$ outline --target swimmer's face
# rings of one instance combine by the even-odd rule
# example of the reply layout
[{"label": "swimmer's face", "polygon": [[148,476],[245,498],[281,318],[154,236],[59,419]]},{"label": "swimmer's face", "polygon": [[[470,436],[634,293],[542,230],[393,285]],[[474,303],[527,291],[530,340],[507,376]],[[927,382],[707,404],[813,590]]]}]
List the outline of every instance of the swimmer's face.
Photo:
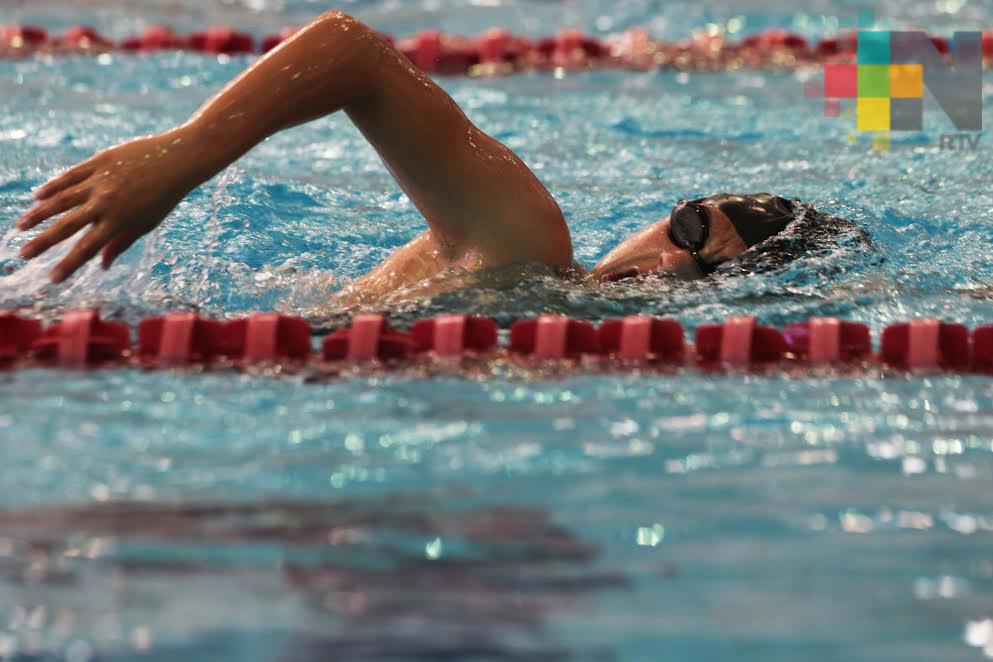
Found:
[{"label": "swimmer's face", "polygon": [[[698,279],[705,275],[688,249],[675,245],[669,235],[669,217],[648,226],[630,236],[609,252],[589,274],[589,279],[599,281],[613,281],[653,273],[669,274],[686,279]],[[709,221],[709,232],[705,243],[698,253],[704,262],[714,265],[734,258],[748,247],[724,212],[718,209],[714,200],[706,197],[699,204]]]}]

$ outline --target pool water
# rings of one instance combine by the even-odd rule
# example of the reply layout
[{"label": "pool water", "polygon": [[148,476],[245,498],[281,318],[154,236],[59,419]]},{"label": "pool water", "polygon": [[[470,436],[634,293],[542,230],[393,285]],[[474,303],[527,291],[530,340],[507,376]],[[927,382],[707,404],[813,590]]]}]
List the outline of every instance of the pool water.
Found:
[{"label": "pool water", "polygon": [[[552,379],[371,376],[312,382],[301,377],[229,373],[29,370],[0,375],[0,659],[359,659],[978,660],[993,654],[993,381],[973,376],[825,376],[577,375]],[[620,283],[590,288],[526,268],[479,276],[467,288],[425,300],[399,298],[380,303],[398,325],[446,310],[492,315],[502,323],[549,310],[592,320],[643,312],[676,317],[688,328],[743,312],[777,326],[821,314],[867,321],[874,331],[911,316],[935,316],[972,325],[993,321],[989,144],[971,153],[938,151],[937,134],[951,125],[930,103],[923,133],[894,134],[892,152],[875,152],[864,136],[849,141],[855,118],[824,119],[818,101],[803,98],[803,81],[817,72],[708,74],[593,72],[440,81],[479,126],[516,150],[556,196],[570,224],[578,260],[590,267],[620,238],[665,214],[676,200],[725,190],[793,195],[863,225],[874,242],[799,261],[785,273],[714,283]],[[186,200],[159,231],[129,251],[109,273],[89,266],[64,286],[45,283],[54,255],[25,264],[15,257],[25,238],[10,229],[37,185],[96,149],[180,122],[249,60],[164,54],[0,62],[0,305],[52,320],[69,306],[98,305],[105,316],[129,320],[180,308],[220,317],[273,309],[301,314],[330,329],[352,314],[329,296],[425,228],[421,218],[347,119],[338,115],[273,137]],[[498,24],[536,35],[574,24],[597,34],[641,24],[670,39],[733,18],[743,31],[781,25],[817,35],[864,6],[830,0],[812,15],[806,3],[692,3],[480,3],[439,0],[433,3],[354,2],[342,8],[401,35],[429,25],[467,33]],[[261,0],[249,3],[38,3],[0,9],[0,23],[38,21],[52,29],[87,21],[118,37],[157,21],[187,29],[222,20],[261,33],[320,12],[314,2]],[[894,27],[922,27],[944,32],[993,26],[993,9],[985,5],[915,1],[872,5]],[[984,100],[993,95],[993,77],[985,73]]]}]

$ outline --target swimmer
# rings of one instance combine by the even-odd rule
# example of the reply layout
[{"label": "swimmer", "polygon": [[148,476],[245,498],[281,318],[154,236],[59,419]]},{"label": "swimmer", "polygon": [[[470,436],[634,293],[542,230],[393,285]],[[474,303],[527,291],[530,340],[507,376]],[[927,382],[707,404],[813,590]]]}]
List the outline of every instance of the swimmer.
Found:
[{"label": "swimmer", "polygon": [[[680,202],[668,217],[649,225],[614,248],[587,274],[574,260],[568,226],[553,196],[514,152],[473,125],[453,100],[378,33],[350,16],[334,11],[324,14],[240,74],[181,126],[105,149],[36,190],[36,203],[16,223],[22,232],[57,217],[46,229],[22,247],[21,256],[28,260],[83,232],[49,277],[61,283],[100,252],[104,269],[138,239],[155,228],[191,190],[201,185],[266,138],[282,130],[343,110],[377,151],[394,178],[426,220],[429,228],[354,283],[352,287],[376,297],[429,279],[451,269],[479,270],[528,261],[598,282],[656,273],[689,279],[707,277],[720,265],[731,264],[746,251],[762,263],[760,246],[801,222],[825,232],[837,221],[800,202],[766,194],[740,196],[725,194]],[[800,251],[795,242],[777,252],[776,262]]]}]

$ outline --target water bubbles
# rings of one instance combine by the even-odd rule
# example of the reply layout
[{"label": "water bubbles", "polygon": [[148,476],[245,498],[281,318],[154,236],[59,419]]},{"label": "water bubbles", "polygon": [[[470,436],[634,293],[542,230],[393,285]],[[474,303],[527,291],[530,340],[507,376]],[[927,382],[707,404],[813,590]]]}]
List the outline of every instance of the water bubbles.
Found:
[{"label": "water bubbles", "polygon": [[863,514],[852,511],[841,513],[840,522],[842,530],[849,533],[868,533],[872,531],[874,527],[874,523],[871,518]]},{"label": "water bubbles", "polygon": [[968,594],[970,590],[970,582],[958,577],[945,575],[937,578],[917,578],[914,583],[914,595],[918,600],[952,599],[962,597]]},{"label": "water bubbles", "polygon": [[361,454],[364,448],[364,441],[360,435],[352,433],[346,436],[344,443],[346,449],[354,454]]},{"label": "water bubbles", "polygon": [[922,459],[918,457],[904,457],[902,463],[902,471],[904,475],[913,475],[925,473],[927,469],[927,463]]},{"label": "water bubbles", "polygon": [[631,419],[625,419],[620,421],[615,422],[610,425],[610,434],[615,437],[623,437],[632,435],[637,433],[640,428],[638,423]]},{"label": "water bubbles", "polygon": [[981,648],[987,657],[993,658],[993,619],[983,619],[985,620],[969,621],[965,627],[963,637],[966,644],[972,647]]},{"label": "water bubbles", "polygon": [[637,546],[657,547],[663,540],[665,533],[665,528],[661,523],[656,523],[649,526],[638,527],[635,538]]},{"label": "water bubbles", "polygon": [[442,539],[436,537],[427,543],[424,549],[425,557],[430,560],[437,560],[443,555],[444,548]]}]

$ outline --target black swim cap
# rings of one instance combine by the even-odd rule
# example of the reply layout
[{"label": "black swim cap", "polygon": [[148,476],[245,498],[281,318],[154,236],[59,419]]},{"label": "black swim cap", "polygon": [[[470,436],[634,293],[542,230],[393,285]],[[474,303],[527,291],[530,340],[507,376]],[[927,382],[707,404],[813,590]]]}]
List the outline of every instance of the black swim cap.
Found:
[{"label": "black swim cap", "polygon": [[739,195],[722,193],[705,199],[719,209],[728,217],[738,233],[749,248],[783,231],[796,216],[793,204],[787,199],[766,193]]}]

